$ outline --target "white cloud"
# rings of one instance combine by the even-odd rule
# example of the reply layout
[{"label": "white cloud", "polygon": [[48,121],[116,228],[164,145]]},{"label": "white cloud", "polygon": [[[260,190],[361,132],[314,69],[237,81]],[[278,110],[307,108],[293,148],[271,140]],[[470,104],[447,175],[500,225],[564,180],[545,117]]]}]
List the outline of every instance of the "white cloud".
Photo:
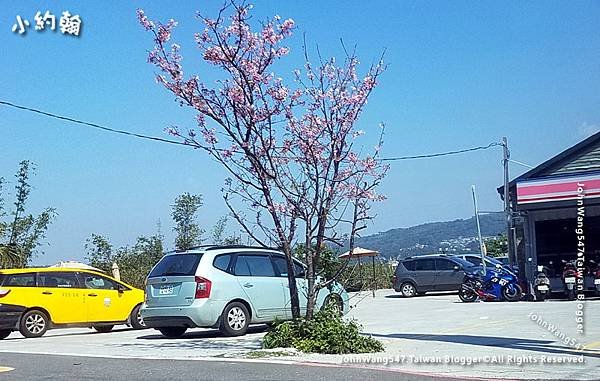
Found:
[{"label": "white cloud", "polygon": [[583,122],[577,129],[577,131],[580,137],[584,139],[596,133],[600,132],[600,125],[596,124],[590,124],[586,122]]}]

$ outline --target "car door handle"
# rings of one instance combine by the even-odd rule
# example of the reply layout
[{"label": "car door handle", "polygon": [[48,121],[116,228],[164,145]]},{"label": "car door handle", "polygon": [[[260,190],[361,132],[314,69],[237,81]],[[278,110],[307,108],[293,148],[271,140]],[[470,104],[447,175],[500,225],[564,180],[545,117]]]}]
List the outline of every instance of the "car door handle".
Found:
[{"label": "car door handle", "polygon": [[245,283],[243,286],[246,288],[250,288],[254,286],[253,284],[249,283]]},{"label": "car door handle", "polygon": [[92,293],[88,294],[88,296],[94,297],[99,296],[95,293]]},{"label": "car door handle", "polygon": [[53,293],[49,291],[45,291],[43,292],[42,293],[42,294],[46,295],[50,295]]}]

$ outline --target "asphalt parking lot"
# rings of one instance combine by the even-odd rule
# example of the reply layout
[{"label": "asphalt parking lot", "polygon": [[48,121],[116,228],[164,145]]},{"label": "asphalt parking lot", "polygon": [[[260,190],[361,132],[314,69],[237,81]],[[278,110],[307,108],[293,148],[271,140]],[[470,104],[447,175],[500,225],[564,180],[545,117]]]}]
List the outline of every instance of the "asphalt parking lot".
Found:
[{"label": "asphalt parking lot", "polygon": [[584,316],[584,335],[577,332],[576,313],[578,306],[576,301],[551,300],[544,302],[528,302],[506,303],[497,302],[461,303],[456,295],[429,295],[407,299],[401,297],[391,290],[379,290],[374,298],[368,293],[353,295],[351,299],[352,309],[348,317],[357,319],[363,326],[365,332],[383,341],[386,347],[385,353],[352,356],[301,354],[274,357],[269,353],[260,350],[261,339],[266,330],[265,326],[255,326],[248,335],[237,338],[222,337],[218,331],[204,329],[190,330],[180,339],[165,339],[155,330],[132,331],[124,327],[109,333],[101,334],[89,329],[66,329],[49,331],[43,338],[25,339],[17,332],[0,342],[0,352],[154,359],[187,359],[219,361],[225,359],[247,359],[285,363],[321,362],[354,367],[373,367],[427,374],[442,374],[446,376],[521,379],[558,379],[583,380],[600,379],[600,300],[589,299],[583,304]]}]

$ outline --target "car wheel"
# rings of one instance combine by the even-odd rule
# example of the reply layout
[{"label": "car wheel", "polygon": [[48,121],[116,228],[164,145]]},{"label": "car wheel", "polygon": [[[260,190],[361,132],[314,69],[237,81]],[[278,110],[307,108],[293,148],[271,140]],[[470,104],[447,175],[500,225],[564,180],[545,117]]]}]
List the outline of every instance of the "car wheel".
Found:
[{"label": "car wheel", "polygon": [[0,340],[5,338],[9,336],[12,331],[10,330],[0,330]]},{"label": "car wheel", "polygon": [[238,302],[233,302],[226,306],[222,314],[221,318],[220,331],[227,336],[240,336],[246,333],[250,320],[250,315],[245,305]]},{"label": "car wheel", "polygon": [[145,324],[141,315],[140,308],[141,310],[141,305],[137,305],[132,311],[130,315],[130,323],[133,329],[134,329],[138,330],[147,328]]},{"label": "car wheel", "polygon": [[19,328],[20,333],[24,336],[30,338],[40,337],[43,336],[49,327],[49,319],[43,311],[33,309],[27,312],[22,316],[20,321]]},{"label": "car wheel", "polygon": [[111,331],[114,327],[114,325],[93,325],[93,327],[97,332],[102,333],[107,333]]},{"label": "car wheel", "polygon": [[404,297],[411,297],[415,296],[416,292],[416,288],[415,287],[412,283],[406,282],[401,285],[401,292]]},{"label": "car wheel", "polygon": [[165,327],[161,328],[158,328],[162,335],[168,338],[176,338],[180,337],[187,331],[187,327]]},{"label": "car wheel", "polygon": [[343,307],[343,305],[340,297],[336,294],[331,294],[326,297],[326,298],[321,309],[323,310],[328,309],[340,316],[342,315]]}]

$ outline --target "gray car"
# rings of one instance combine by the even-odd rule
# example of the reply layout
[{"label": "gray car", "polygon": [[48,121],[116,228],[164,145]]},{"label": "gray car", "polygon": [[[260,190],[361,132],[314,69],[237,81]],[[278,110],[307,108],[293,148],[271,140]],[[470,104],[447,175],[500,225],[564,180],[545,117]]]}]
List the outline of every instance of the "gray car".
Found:
[{"label": "gray car", "polygon": [[[188,328],[203,327],[219,328],[224,335],[231,336],[244,335],[249,324],[262,323],[270,323],[276,320],[285,320],[291,318],[290,296],[288,284],[286,259],[280,251],[265,248],[233,246],[209,246],[183,252],[178,252],[165,255],[154,267],[147,278],[146,301],[141,310],[141,314],[147,327],[156,328],[166,337],[177,337],[183,335]],[[334,283],[330,287],[319,290],[317,301],[317,309],[329,304],[345,313],[349,310],[349,297],[341,285]],[[303,265],[295,260],[294,265],[299,296],[301,312],[305,313],[307,302],[307,284]]]},{"label": "gray car", "polygon": [[397,265],[393,281],[395,291],[400,292],[406,297],[411,297],[433,291],[458,291],[463,281],[465,274],[465,270],[469,271],[473,271],[473,265],[461,258],[441,254],[427,255],[406,258]]}]

